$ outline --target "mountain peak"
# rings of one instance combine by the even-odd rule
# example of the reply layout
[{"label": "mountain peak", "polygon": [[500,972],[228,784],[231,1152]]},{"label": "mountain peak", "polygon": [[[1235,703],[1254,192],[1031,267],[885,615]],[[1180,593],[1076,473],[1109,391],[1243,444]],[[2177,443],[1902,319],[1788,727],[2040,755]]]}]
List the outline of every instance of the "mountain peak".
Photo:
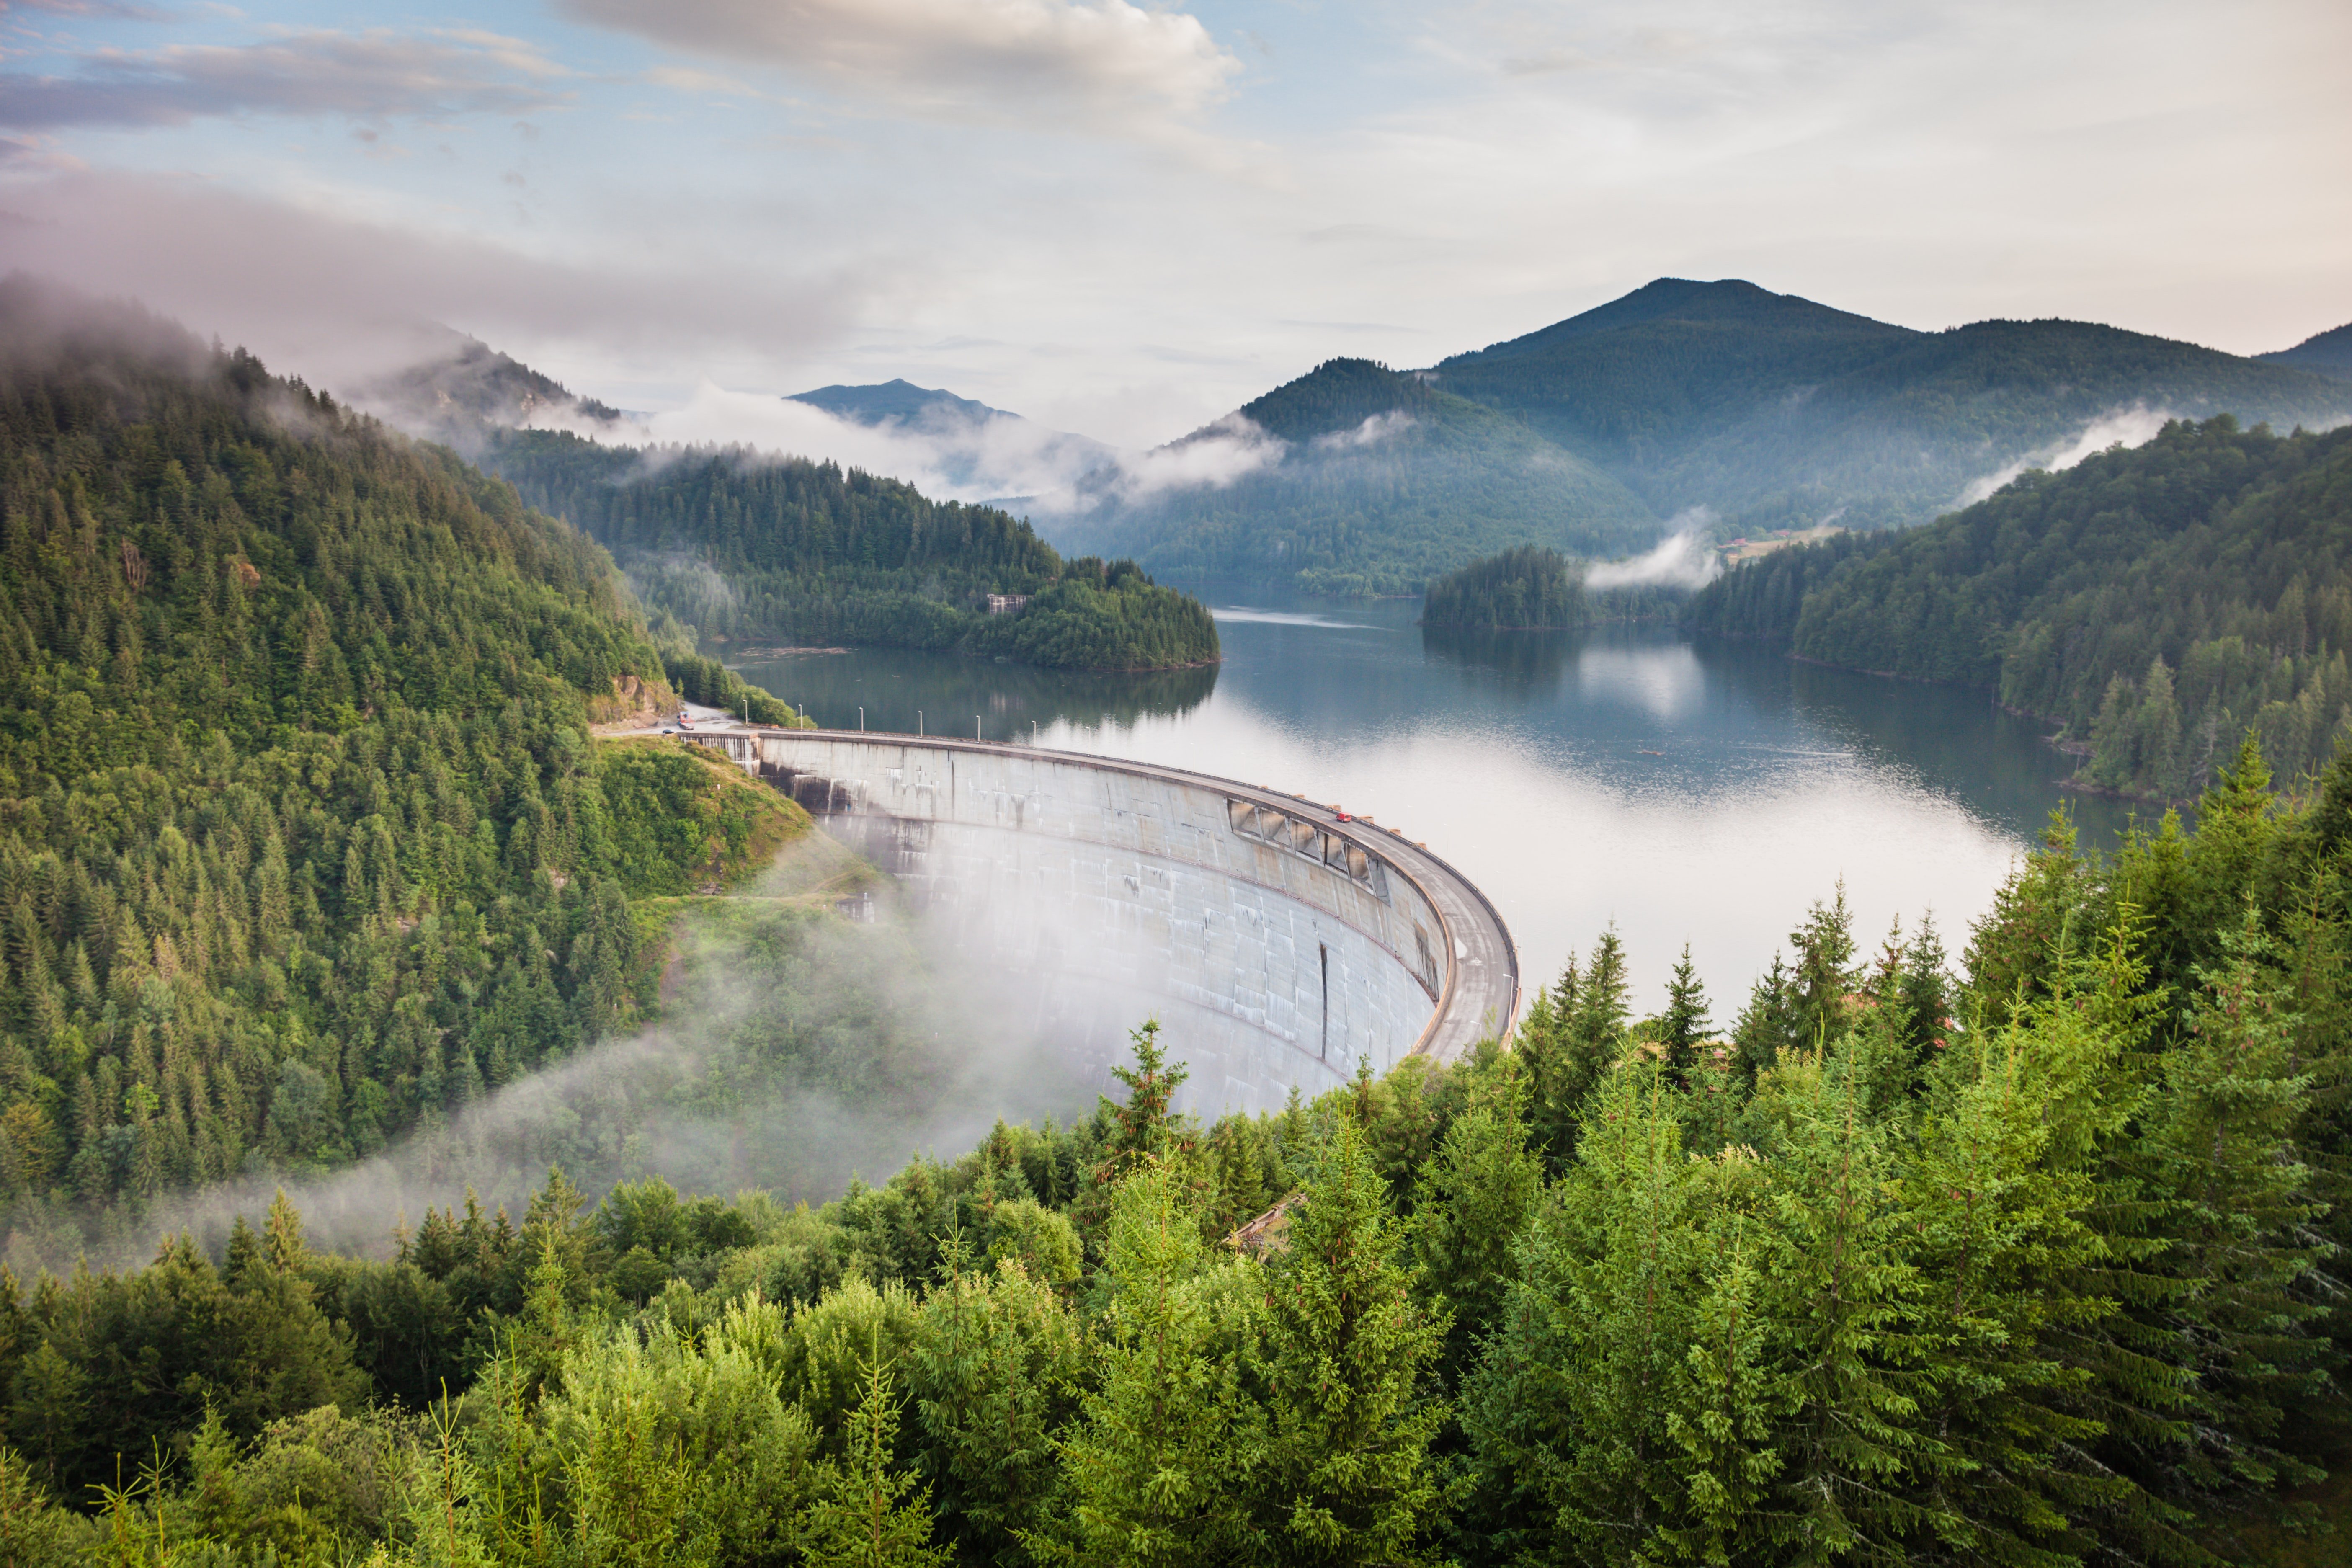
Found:
[{"label": "mountain peak", "polygon": [[1437,395],[1414,375],[1397,373],[1382,363],[1360,358],[1344,357],[1328,360],[1307,374],[1272,390],[1241,407],[1240,413],[1273,435],[1293,443],[1358,428],[1368,419],[1391,412],[1421,410],[1433,402]]},{"label": "mountain peak", "polygon": [[1837,310],[1795,295],[1776,294],[1743,279],[1708,281],[1661,277],[1619,298],[1524,336],[1446,360],[1448,367],[1465,362],[1508,359],[1543,352],[1571,340],[1624,329],[1667,322],[1818,333],[1826,331],[1897,340],[1916,335],[1906,329]]},{"label": "mountain peak", "polygon": [[910,421],[944,412],[975,422],[1014,416],[941,389],[923,388],[898,377],[884,383],[862,384],[834,384],[791,395],[787,400],[803,402],[856,424],[871,426],[892,420]]}]

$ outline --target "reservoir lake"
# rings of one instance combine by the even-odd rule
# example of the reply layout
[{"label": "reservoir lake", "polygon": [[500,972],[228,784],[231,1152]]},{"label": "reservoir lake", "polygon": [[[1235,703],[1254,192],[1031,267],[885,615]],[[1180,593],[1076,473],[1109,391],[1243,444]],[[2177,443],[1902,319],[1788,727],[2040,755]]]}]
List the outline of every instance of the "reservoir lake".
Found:
[{"label": "reservoir lake", "polygon": [[2047,726],[2000,712],[1985,695],[1797,664],[1770,649],[1634,626],[1578,633],[1471,633],[1416,626],[1419,601],[1272,603],[1212,600],[1226,658],[1215,668],[1134,676],[1067,673],[902,649],[795,652],[746,643],[711,647],[752,682],[837,727],[926,732],[986,737],[1183,767],[1300,795],[1396,826],[1461,868],[1496,904],[1517,940],[1527,984],[1545,984],[1612,922],[1628,945],[1637,1016],[1658,1009],[1667,972],[1686,942],[1727,1030],[1752,984],[1812,903],[1844,885],[1861,952],[1871,952],[1898,916],[1906,930],[1931,914],[1955,963],[1999,884],[2063,801],[2085,847],[2112,847],[2133,808],[2059,789],[2074,761],[2046,743]]}]

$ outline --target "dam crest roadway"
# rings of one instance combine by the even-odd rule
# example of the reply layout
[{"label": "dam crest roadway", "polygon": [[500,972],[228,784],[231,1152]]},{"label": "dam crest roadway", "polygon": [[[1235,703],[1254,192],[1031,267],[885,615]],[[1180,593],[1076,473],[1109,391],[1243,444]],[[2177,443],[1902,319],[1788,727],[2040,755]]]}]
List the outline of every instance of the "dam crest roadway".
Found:
[{"label": "dam crest roadway", "polygon": [[1360,1058],[1381,1073],[1410,1054],[1451,1063],[1482,1038],[1507,1037],[1519,1005],[1519,962],[1507,926],[1483,893],[1439,857],[1391,828],[1274,790],[1173,768],[1004,742],[733,724],[683,732],[796,799],[829,834],[871,858],[965,954],[1013,977],[1040,1034],[1072,1042],[1086,1058],[1072,1065],[1106,1081],[1130,1029],[1148,1014],[1160,1017],[1173,1054],[1192,1068],[1181,1108],[1208,1114],[1279,1110],[1294,1084],[1308,1098],[1349,1080]]}]

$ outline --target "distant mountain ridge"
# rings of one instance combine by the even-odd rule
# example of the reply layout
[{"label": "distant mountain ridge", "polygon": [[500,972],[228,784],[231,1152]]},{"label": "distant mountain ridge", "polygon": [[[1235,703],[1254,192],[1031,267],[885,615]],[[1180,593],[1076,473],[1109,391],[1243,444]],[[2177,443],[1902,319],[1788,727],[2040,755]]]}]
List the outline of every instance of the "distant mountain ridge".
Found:
[{"label": "distant mountain ridge", "polygon": [[[2233,415],[2246,425],[2324,428],[2352,418],[2352,326],[2256,359],[2085,321],[1996,320],[1923,332],[1743,281],[1664,278],[1549,326],[1412,371],[1346,356],[1329,359],[1189,435],[1146,452],[1123,451],[961,395],[903,380],[816,387],[788,399],[887,437],[882,458],[864,462],[945,493],[1027,512],[1058,546],[1121,554],[1191,581],[1230,577],[1345,593],[1408,592],[1473,558],[1526,544],[1592,558],[1640,551],[1678,516],[1721,535],[1832,521],[1860,530],[1929,520],[1983,496],[2028,468],[2062,467],[2107,445],[2145,440],[2167,419]],[[619,415],[477,342],[452,334],[454,351],[375,387],[362,401],[409,427],[478,452],[484,429],[551,424],[595,433]]]},{"label": "distant mountain ridge", "polygon": [[1745,282],[1662,279],[1606,304],[1532,333],[1443,361],[1432,373],[1438,386],[1505,412],[1603,468],[1664,510],[1702,504],[1733,515],[1764,507],[1826,513],[1859,506],[1865,521],[1918,521],[1956,505],[1974,480],[2059,452],[2101,421],[2130,409],[2200,418],[2231,412],[2247,423],[2325,424],[2352,416],[2352,393],[2305,368],[2250,359],[2088,322],[1989,321],[1933,333],[1874,321]]},{"label": "distant mountain ridge", "polygon": [[1117,463],[1118,449],[1087,437],[1052,428],[1019,415],[940,389],[924,388],[898,377],[881,384],[828,385],[786,397],[866,428],[894,426],[907,438],[920,443],[928,467],[959,493],[995,505],[1021,507],[1039,500],[1038,491],[1064,489],[1075,478]]},{"label": "distant mountain ridge", "polygon": [[789,400],[807,404],[853,422],[871,426],[893,419],[914,420],[940,412],[972,420],[1022,417],[943,390],[919,387],[898,377],[886,383],[867,384],[834,384],[787,396]]},{"label": "distant mountain ridge", "polygon": [[2255,356],[2263,362],[2292,366],[2340,379],[2352,380],[2352,323],[2314,335],[2290,349]]},{"label": "distant mountain ridge", "polygon": [[1135,495],[1093,491],[1093,509],[1062,520],[1062,527],[1097,548],[1130,553],[1163,575],[1286,582],[1318,591],[1357,594],[1404,593],[1468,557],[1529,542],[1579,554],[1614,554],[1650,542],[1656,531],[1651,507],[1613,479],[1509,416],[1370,360],[1333,359],[1147,458],[1180,468],[1221,447],[1232,458],[1216,481],[1169,487]]}]

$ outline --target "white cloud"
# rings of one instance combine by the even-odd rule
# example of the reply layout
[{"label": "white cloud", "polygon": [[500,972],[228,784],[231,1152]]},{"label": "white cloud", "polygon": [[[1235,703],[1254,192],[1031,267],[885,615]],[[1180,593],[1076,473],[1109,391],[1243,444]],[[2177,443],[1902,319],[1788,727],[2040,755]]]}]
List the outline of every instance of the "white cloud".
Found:
[{"label": "white cloud", "polygon": [[1318,450],[1345,450],[1374,446],[1397,437],[1415,423],[1412,416],[1402,410],[1391,410],[1369,416],[1357,427],[1315,437],[1312,444]]},{"label": "white cloud", "polygon": [[1171,490],[1223,487],[1281,462],[1288,445],[1238,412],[1234,413],[1180,440],[1142,452],[1124,454],[1113,483],[1108,487],[1120,500],[1136,501]]},{"label": "white cloud", "polygon": [[725,389],[706,378],[679,406],[632,420],[617,430],[586,431],[612,442],[740,447],[768,455],[826,459],[908,482],[933,498],[1003,502],[1018,511],[1051,518],[1075,518],[1109,504],[1132,504],[1175,490],[1221,488],[1280,462],[1288,445],[1236,413],[1176,442],[1141,451],[1116,447],[1008,415],[977,418],[941,408],[918,418],[864,425],[790,398]]},{"label": "white cloud", "polygon": [[95,20],[166,21],[174,19],[177,14],[168,9],[121,3],[117,0],[0,0],[0,15],[16,8]]},{"label": "white cloud", "polygon": [[767,96],[758,89],[735,79],[688,67],[662,66],[650,68],[644,73],[647,81],[679,91],[698,95],[757,99]]},{"label": "white cloud", "polygon": [[1988,498],[2031,468],[2058,472],[2113,446],[2136,447],[2152,439],[2175,415],[2142,403],[2111,410],[2093,420],[2074,436],[2029,453],[1969,483],[1955,504],[1963,508]]},{"label": "white cloud", "polygon": [[177,126],[201,117],[270,113],[377,119],[393,116],[449,117],[475,112],[520,113],[556,101],[546,83],[567,73],[528,43],[497,35],[468,31],[432,38],[378,31],[362,34],[315,31],[247,46],[173,46],[149,50],[100,49],[77,56],[75,74],[39,76],[14,72],[0,79],[0,123],[27,131],[73,126]]},{"label": "white cloud", "polygon": [[0,263],[55,278],[91,293],[134,297],[199,332],[251,347],[278,370],[337,389],[413,363],[439,342],[419,340],[418,323],[445,322],[562,374],[583,346],[687,359],[748,349],[784,361],[837,344],[887,276],[887,268],[791,269],[765,258],[703,257],[628,268],[551,259],[484,239],[229,191],[205,181],[89,171],[14,184],[5,197],[14,221],[0,226]]},{"label": "white cloud", "polygon": [[1588,587],[1598,589],[1634,586],[1701,587],[1721,569],[1718,557],[1707,547],[1705,532],[1715,518],[1710,509],[1697,506],[1677,515],[1669,525],[1675,531],[1646,553],[1622,561],[1595,563],[1587,570],[1584,580]]},{"label": "white cloud", "polygon": [[842,418],[811,404],[767,394],[728,390],[705,378],[682,405],[633,423],[627,433],[606,438],[701,446],[741,446],[760,452],[831,460],[910,483],[935,499],[1019,501],[1067,496],[1090,473],[1117,466],[1124,455],[1096,442],[1015,416],[972,417],[941,407],[911,421],[892,419],[873,426]]},{"label": "white cloud", "polygon": [[1111,129],[1192,114],[1224,97],[1241,63],[1192,15],[1115,0],[559,0],[560,12],[574,19],[626,31],[664,45],[735,63],[758,63],[819,79],[919,112],[1001,122],[1068,119]]}]

